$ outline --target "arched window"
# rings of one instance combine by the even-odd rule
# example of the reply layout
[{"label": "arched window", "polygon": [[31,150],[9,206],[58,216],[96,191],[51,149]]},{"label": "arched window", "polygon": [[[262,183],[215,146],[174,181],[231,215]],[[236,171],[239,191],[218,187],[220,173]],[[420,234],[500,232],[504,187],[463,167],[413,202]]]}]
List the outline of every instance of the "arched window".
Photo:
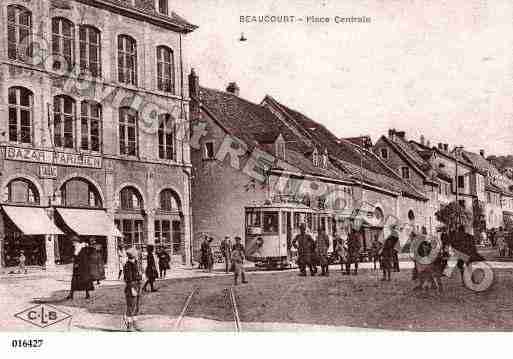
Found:
[{"label": "arched window", "polygon": [[120,193],[120,208],[126,210],[143,210],[143,203],[142,198],[140,194],[136,188],[129,186],[123,188]]},{"label": "arched window", "polygon": [[70,21],[64,18],[52,18],[52,51],[53,55],[58,55],[63,57],[67,63],[62,65],[58,60],[54,62],[53,67],[54,70],[65,70],[72,69],[74,64],[75,58],[74,48],[75,46],[75,33],[74,24]]},{"label": "arched window", "polygon": [[10,5],[7,7],[8,27],[8,59],[24,61],[31,56],[30,47],[27,50],[26,46],[30,45],[32,41],[31,41],[30,36],[32,36],[32,17],[31,12],[22,6],[14,5]]},{"label": "arched window", "polygon": [[81,106],[80,120],[81,128],[81,149],[99,152],[101,148],[100,142],[101,138],[102,120],[102,116],[101,105],[95,102],[89,101],[82,101]]},{"label": "arched window", "polygon": [[175,93],[174,74],[174,56],[173,51],[169,48],[165,46],[158,46],[157,49],[157,86],[159,90],[170,93]]},{"label": "arched window", "polygon": [[101,77],[101,35],[99,30],[91,26],[84,25],[79,27],[80,66],[81,71],[88,71],[92,77]]},{"label": "arched window", "polygon": [[170,114],[160,114],[159,117],[158,140],[159,146],[159,158],[164,159],[174,159],[174,123]]},{"label": "arched window", "polygon": [[138,152],[137,135],[138,120],[138,116],[136,111],[130,108],[126,107],[122,107],[119,111],[119,136],[120,154],[127,155],[136,156]]},{"label": "arched window", "polygon": [[7,200],[9,203],[28,204],[39,204],[40,200],[38,191],[33,183],[25,179],[18,178],[9,182],[6,188],[7,193]]},{"label": "arched window", "polygon": [[33,107],[33,95],[31,91],[22,87],[11,87],[8,91],[9,121],[8,125],[9,141],[31,144],[32,140],[32,129]]},{"label": "arched window", "polygon": [[180,211],[181,206],[180,201],[178,196],[173,190],[169,189],[164,189],[166,190],[161,191],[159,198],[159,205],[161,210],[166,211]]},{"label": "arched window", "polygon": [[75,101],[70,97],[63,95],[54,97],[53,121],[54,120],[53,129],[54,147],[74,148],[74,131],[75,107]]},{"label": "arched window", "polygon": [[133,85],[137,85],[137,44],[135,40],[131,37],[127,35],[118,35],[118,78],[119,82]]},{"label": "arched window", "polygon": [[79,178],[74,178],[67,181],[61,188],[62,205],[69,207],[83,207],[100,208],[102,207],[101,198],[98,191],[95,186],[85,179]]}]

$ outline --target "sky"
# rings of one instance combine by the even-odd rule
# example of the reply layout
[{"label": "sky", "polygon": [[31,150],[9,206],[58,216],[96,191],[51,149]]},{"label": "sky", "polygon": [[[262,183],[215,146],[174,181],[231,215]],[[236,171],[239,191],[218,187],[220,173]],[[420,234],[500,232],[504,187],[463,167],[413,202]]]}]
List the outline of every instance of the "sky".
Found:
[{"label": "sky", "polygon": [[[195,68],[202,86],[224,90],[229,82],[234,81],[240,86],[240,97],[259,103],[267,94],[323,124],[340,137],[368,135],[375,141],[391,128],[405,131],[408,139],[418,140],[421,134],[433,144],[444,142],[451,146],[460,145],[471,151],[485,150],[487,155],[513,154],[513,33],[512,29],[513,3],[509,0],[452,0],[440,1],[402,0],[294,0],[179,0],[170,0],[170,8],[200,28],[187,37],[186,44],[190,65]],[[240,16],[259,16],[263,15],[292,16],[306,18],[303,22],[269,24],[240,22]],[[371,18],[371,23],[334,24],[334,17],[365,16]],[[307,16],[330,17],[330,24],[305,24]],[[239,41],[242,31],[248,41]]]}]

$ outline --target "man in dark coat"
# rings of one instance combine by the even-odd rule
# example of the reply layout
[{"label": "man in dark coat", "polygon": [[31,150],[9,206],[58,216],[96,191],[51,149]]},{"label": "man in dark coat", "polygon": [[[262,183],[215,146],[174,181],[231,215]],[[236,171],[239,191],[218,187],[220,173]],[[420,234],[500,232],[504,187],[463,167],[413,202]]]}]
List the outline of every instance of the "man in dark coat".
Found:
[{"label": "man in dark coat", "polygon": [[225,272],[228,273],[230,269],[231,251],[231,244],[230,237],[226,236],[221,242],[220,246],[220,250],[225,262]]},{"label": "man in dark coat", "polygon": [[89,291],[94,290],[94,288],[90,273],[89,258],[88,251],[88,247],[86,243],[82,242],[82,244],[76,235],[72,240],[75,248],[73,258],[73,268],[71,284],[71,289],[67,299],[73,299],[74,291],[86,291],[86,299],[90,299]]},{"label": "man in dark coat", "polygon": [[131,248],[126,252],[127,256],[127,260],[123,267],[124,278],[126,285],[125,289],[126,309],[126,323],[128,331],[137,330],[136,321],[139,312],[140,296],[140,290],[142,277],[139,268],[139,264],[137,260],[137,253],[134,248]]},{"label": "man in dark coat", "polygon": [[321,268],[321,276],[329,276],[328,253],[330,242],[329,237],[326,233],[324,229],[320,229],[317,238],[315,246],[316,252]]},{"label": "man in dark coat", "polygon": [[460,225],[457,232],[456,231],[450,240],[450,245],[457,251],[456,255],[460,256],[457,262],[457,266],[460,270],[461,278],[463,283],[464,271],[464,265],[467,265],[473,262],[484,261],[484,257],[479,254],[475,245],[472,235],[466,233],[464,225]]},{"label": "man in dark coat", "polygon": [[102,248],[101,244],[97,243],[94,237],[92,237],[89,244],[88,248],[88,252],[90,271],[91,279],[94,283],[95,280],[99,286],[101,280],[105,280],[105,268],[103,258]]},{"label": "man in dark coat", "polygon": [[356,275],[358,270],[358,265],[360,258],[361,245],[362,239],[360,231],[353,230],[349,235],[348,240],[348,259],[346,263],[346,274],[349,275],[350,271],[351,264],[354,263],[355,268],[353,274]]},{"label": "man in dark coat", "polygon": [[317,270],[313,267],[312,258],[315,253],[315,243],[312,237],[308,234],[306,234],[306,223],[301,223],[299,227],[300,231],[300,234],[296,235],[292,242],[292,246],[297,249],[298,253],[298,264],[300,271],[300,276],[306,276],[306,266],[308,266],[310,271],[311,276],[314,276]]},{"label": "man in dark coat", "polygon": [[170,263],[171,259],[170,256],[164,248],[160,248],[158,252],[158,260],[160,272],[160,278],[163,279],[166,277],[166,271],[171,268],[170,267]]},{"label": "man in dark coat", "polygon": [[154,245],[147,245],[147,264],[146,268],[145,273],[147,279],[143,287],[143,291],[147,291],[147,286],[150,285],[151,292],[159,291],[154,287],[154,281],[158,278],[159,274],[157,267],[156,259],[154,253]]},{"label": "man in dark coat", "polygon": [[393,266],[393,262],[396,251],[396,246],[399,240],[399,234],[397,229],[395,226],[391,228],[391,233],[386,239],[381,250],[381,256],[380,254],[381,263],[381,267],[383,272],[383,276],[382,281],[391,281],[391,270]]}]

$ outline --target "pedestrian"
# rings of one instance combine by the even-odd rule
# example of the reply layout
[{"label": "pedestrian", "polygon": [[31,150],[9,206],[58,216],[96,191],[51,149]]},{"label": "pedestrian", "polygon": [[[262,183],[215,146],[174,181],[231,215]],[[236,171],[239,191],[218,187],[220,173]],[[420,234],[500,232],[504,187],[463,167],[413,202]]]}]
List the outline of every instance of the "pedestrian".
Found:
[{"label": "pedestrian", "polygon": [[234,274],[234,285],[238,285],[238,278],[240,277],[243,283],[247,283],[245,276],[244,264],[245,258],[245,251],[244,247],[241,242],[241,238],[237,236],[235,239],[235,243],[231,251],[230,250],[231,256],[230,260],[233,264]]},{"label": "pedestrian", "polygon": [[69,292],[67,299],[73,299],[75,291],[85,291],[86,299],[90,298],[90,291],[94,290],[93,282],[90,275],[89,256],[89,250],[87,244],[79,239],[77,236],[73,236],[71,240],[73,243],[74,248],[73,259],[73,267],[70,294]]},{"label": "pedestrian", "polygon": [[26,258],[23,250],[20,250],[20,253],[18,257],[18,272],[21,273],[27,274],[26,263]]},{"label": "pedestrian", "polygon": [[382,281],[391,281],[391,272],[393,264],[393,260],[395,249],[395,247],[399,240],[399,234],[395,226],[392,226],[390,234],[385,241],[382,248],[380,257],[381,261],[381,267],[383,272],[383,276]]},{"label": "pedestrian", "polygon": [[330,245],[329,237],[326,233],[324,229],[320,229],[316,241],[315,245],[316,253],[319,263],[321,267],[321,276],[329,276],[328,254],[328,250]]},{"label": "pedestrian", "polygon": [[316,272],[312,263],[312,257],[315,252],[315,243],[313,239],[310,235],[306,233],[306,224],[301,222],[299,226],[300,234],[296,235],[292,242],[292,246],[298,251],[298,264],[300,271],[300,276],[306,276],[306,268],[308,265],[310,272],[311,276],[315,276]]},{"label": "pedestrian", "polygon": [[352,230],[348,238],[348,259],[346,262],[346,274],[349,275],[350,271],[351,264],[355,263],[354,264],[354,270],[353,275],[357,275],[359,261],[360,257],[361,245],[362,239],[360,230]]},{"label": "pedestrian", "polygon": [[457,261],[457,267],[459,268],[462,282],[464,285],[464,266],[474,262],[480,261],[484,261],[484,257],[480,254],[478,252],[472,236],[466,232],[464,225],[460,225],[457,231],[451,238],[451,246],[457,251],[464,254],[465,258],[460,257]]},{"label": "pedestrian", "polygon": [[227,274],[230,270],[231,250],[231,241],[229,236],[226,236],[221,242],[220,246],[220,250],[224,260],[225,264],[225,271]]},{"label": "pedestrian", "polygon": [[91,279],[93,282],[96,281],[97,285],[100,285],[100,280],[105,280],[105,270],[103,257],[101,244],[97,243],[95,238],[91,236],[88,248],[87,246],[88,252],[88,261]]},{"label": "pedestrian", "polygon": [[159,271],[157,265],[157,260],[156,256],[154,252],[154,245],[147,245],[147,260],[146,267],[145,271],[146,281],[142,289],[143,291],[147,292],[147,286],[150,285],[150,291],[153,292],[159,291],[157,290],[154,285],[156,279],[159,275]]},{"label": "pedestrian", "polygon": [[341,268],[341,272],[344,276],[345,272],[344,267],[347,260],[347,249],[346,245],[347,241],[347,231],[343,228],[342,227],[339,235],[338,232],[334,241],[334,250],[339,259]]},{"label": "pedestrian", "polygon": [[[414,243],[411,244],[415,247],[414,260],[415,269],[417,274],[415,278],[419,280],[419,284],[413,290],[428,289],[429,285],[434,289],[438,289],[439,292],[442,292],[442,284],[441,279],[445,266],[443,259],[443,255],[442,248],[435,248],[442,243],[434,240],[430,240],[427,236],[421,235],[416,238]],[[436,256],[433,255],[432,251],[436,251]]]},{"label": "pedestrian", "polygon": [[123,271],[125,284],[126,314],[126,325],[128,331],[138,330],[136,322],[139,311],[140,297],[140,293],[142,277],[141,273],[139,270],[139,264],[137,260],[137,252],[134,247],[126,251],[127,259],[126,263],[124,264]]},{"label": "pedestrian", "polygon": [[208,242],[207,240],[206,255],[206,263],[208,273],[213,271],[214,262],[214,258],[212,246],[214,239],[213,237],[209,237]]},{"label": "pedestrian", "polygon": [[126,251],[123,244],[120,244],[118,247],[118,263],[119,269],[118,276],[118,280],[120,280],[124,269],[124,267],[127,261],[128,260]]},{"label": "pedestrian", "polygon": [[377,271],[377,264],[379,261],[379,254],[380,252],[382,247],[382,243],[378,240],[378,235],[375,235],[370,248],[370,259],[372,260],[373,264],[373,271]]},{"label": "pedestrian", "polygon": [[210,271],[212,266],[211,267],[210,261],[211,263],[211,257],[210,238],[207,236],[205,236],[200,249],[201,253],[200,258],[201,256],[201,264],[203,268],[207,271]]},{"label": "pedestrian", "polygon": [[160,272],[160,277],[161,279],[165,279],[167,270],[170,269],[170,260],[171,260],[170,256],[166,250],[162,247],[161,246],[158,252],[158,260]]}]

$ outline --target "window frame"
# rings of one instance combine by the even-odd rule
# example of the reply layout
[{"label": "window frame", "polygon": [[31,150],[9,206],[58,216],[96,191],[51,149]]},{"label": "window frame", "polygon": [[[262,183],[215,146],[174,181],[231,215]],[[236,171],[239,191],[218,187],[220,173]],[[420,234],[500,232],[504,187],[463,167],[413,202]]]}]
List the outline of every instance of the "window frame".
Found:
[{"label": "window frame", "polygon": [[169,14],[169,4],[168,0],[157,0],[156,8],[159,14],[165,15],[168,16]]},{"label": "window frame", "polygon": [[129,85],[136,86],[138,85],[138,62],[137,39],[125,34],[120,34],[117,38],[117,56],[118,82]]},{"label": "window frame", "polygon": [[[24,87],[16,86],[8,87],[8,95],[7,104],[8,108],[7,135],[11,143],[24,144],[33,145],[33,130],[34,108],[34,95],[32,91]],[[23,128],[28,126],[22,126],[22,112],[28,112],[29,116],[29,127],[28,131],[29,141],[23,141]],[[16,137],[13,141],[11,137],[11,110],[14,110],[16,114],[16,123],[15,127]],[[22,105],[23,92],[27,92],[24,94],[28,95],[29,107]],[[15,104],[11,103],[11,94],[13,90],[15,93]]]},{"label": "window frame", "polygon": [[[40,195],[38,190],[34,183],[27,179],[18,177],[9,181],[5,188],[6,194],[7,203],[14,204],[36,205],[40,205]],[[26,187],[26,192],[25,194],[26,200],[22,202],[16,201],[13,200],[13,190],[12,185],[16,182],[23,183]],[[30,201],[31,193],[34,200]]]},{"label": "window frame", "polygon": [[410,174],[410,168],[406,166],[402,166],[401,169],[401,177],[403,180],[407,180],[411,179]]},{"label": "window frame", "polygon": [[[126,211],[141,211],[144,209],[144,205],[142,196],[137,188],[130,186],[125,186],[120,190],[119,195],[119,209]],[[133,198],[135,197],[139,206],[133,207]],[[128,192],[131,196],[130,201],[126,202],[127,198],[125,197]]]},{"label": "window frame", "polygon": [[[56,61],[52,66],[52,70],[70,70],[74,67],[76,60],[75,46],[76,44],[76,27],[74,23],[70,20],[64,17],[53,17],[51,20],[52,54],[61,56],[68,61],[68,69],[61,68],[56,68]],[[64,34],[64,25],[66,22],[70,27],[70,36]],[[65,45],[67,42],[70,49],[69,57],[64,52]],[[54,32],[55,22],[58,22],[58,32]],[[56,40],[58,44],[58,50],[56,50]]]},{"label": "window frame", "polygon": [[[203,159],[206,160],[214,160],[215,158],[215,142],[213,141],[205,141],[203,147],[204,148],[203,155]],[[209,150],[208,145],[211,145],[212,147],[212,156],[209,155]]]},{"label": "window frame", "polygon": [[[32,56],[32,48],[30,47],[27,55],[27,49],[23,49],[26,51],[20,51],[24,42],[28,45],[32,42],[33,21],[32,17],[32,13],[30,10],[23,6],[15,4],[11,4],[7,6],[6,14],[7,12],[7,58],[10,60],[26,62],[27,58]],[[23,14],[27,15],[29,25],[22,24],[20,20]],[[30,39],[25,42],[22,38],[22,31],[25,31]],[[10,21],[10,11],[14,11],[15,22]],[[9,36],[13,30],[14,42],[9,40]],[[11,46],[14,46],[15,56],[11,57]]]},{"label": "window frame", "polygon": [[382,159],[388,160],[389,158],[388,148],[385,147],[380,149],[380,154]]},{"label": "window frame", "polygon": [[[85,151],[100,153],[102,152],[102,134],[103,130],[102,111],[102,106],[98,102],[89,100],[83,100],[80,104],[80,124],[80,150]],[[98,135],[92,135],[93,122],[97,122]],[[93,106],[97,106],[98,110],[98,117],[93,117]],[[92,145],[94,137],[97,137],[97,146],[96,150]],[[84,122],[87,126],[86,137],[84,135]],[[84,149],[84,139],[88,140],[87,141],[87,145]],[[86,106],[86,112],[84,115],[84,106]]]},{"label": "window frame", "polygon": [[[175,134],[176,130],[174,121],[172,121],[172,116],[167,113],[165,114],[161,114],[158,116],[159,126],[157,131],[158,143],[158,155],[159,159],[166,160],[175,160],[176,155],[175,150]],[[169,139],[172,142],[169,145]]]},{"label": "window frame", "polygon": [[[156,48],[157,68],[157,89],[163,92],[174,95],[176,94],[175,73],[174,50],[167,46],[161,45]],[[166,61],[166,53],[169,57],[169,61]]]},{"label": "window frame", "polygon": [[[133,109],[129,107],[120,107],[118,113],[119,117],[118,124],[118,128],[119,154],[125,156],[138,157],[139,153],[139,133],[138,129],[139,123],[139,116],[138,112]],[[130,140],[129,136],[131,127],[134,129],[134,139]],[[130,112],[135,117],[134,123],[130,123],[129,118]],[[131,154],[130,147],[131,142],[134,147],[134,152]]]},{"label": "window frame", "polygon": [[[78,38],[79,46],[79,52],[80,58],[79,62],[81,72],[87,71],[89,75],[95,78],[102,78],[102,45],[101,41],[102,37],[101,31],[95,27],[91,25],[79,25],[79,34]],[[97,58],[96,62],[92,61],[91,57],[91,53],[92,48],[96,48],[96,52]],[[98,42],[95,44],[91,42],[91,33],[96,34]],[[90,70],[93,68],[93,64],[96,64],[96,72]],[[82,40],[82,33],[85,32],[84,36],[85,40]]]},{"label": "window frame", "polygon": [[[52,139],[54,147],[65,149],[76,149],[76,122],[77,114],[76,101],[72,97],[65,95],[58,95],[54,96],[53,111],[52,117],[53,121],[52,127],[53,129]],[[72,112],[71,114],[64,112],[66,108],[66,100],[71,101]],[[59,123],[60,121],[59,136],[59,146],[56,141],[58,136],[57,125],[57,116],[60,116]],[[66,134],[68,134],[71,133],[71,147],[66,145]],[[71,131],[66,131],[66,124],[67,120],[71,122]],[[60,107],[56,111],[56,103],[57,99],[62,101],[59,101]]]}]

